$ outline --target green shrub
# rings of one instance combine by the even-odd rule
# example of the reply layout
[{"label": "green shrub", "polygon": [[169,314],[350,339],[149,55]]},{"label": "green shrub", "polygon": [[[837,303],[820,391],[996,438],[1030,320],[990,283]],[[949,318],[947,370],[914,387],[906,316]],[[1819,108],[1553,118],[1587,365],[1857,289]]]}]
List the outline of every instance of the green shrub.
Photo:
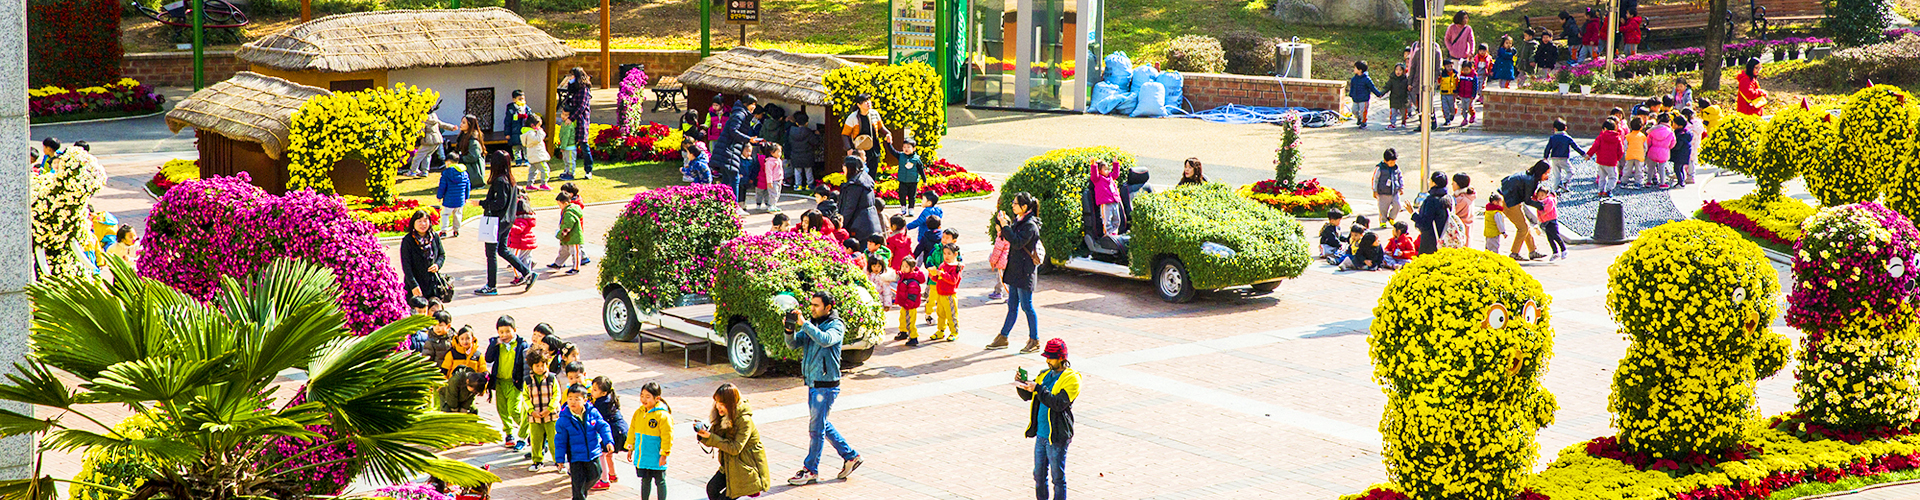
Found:
[{"label": "green shrub", "polygon": [[1553,349],[1554,332],[1549,323],[1549,297],[1539,282],[1512,260],[1487,251],[1444,248],[1437,253],[1421,256],[1393,276],[1377,303],[1367,339],[1376,382],[1382,385],[1389,398],[1381,419],[1382,451],[1394,489],[1420,499],[1462,498],[1515,499],[1538,454],[1535,433],[1539,427],[1551,424],[1558,402],[1539,383]]},{"label": "green shrub", "polygon": [[606,253],[600,265],[599,283],[602,287],[617,282],[628,292],[635,305],[644,308],[674,307],[682,294],[709,294],[714,282],[714,255],[718,248],[727,241],[742,235],[741,222],[734,216],[737,206],[732,188],[708,184],[654,189],[636,193],[606,235]]},{"label": "green shrub", "polygon": [[[152,465],[152,461],[136,450],[128,448],[91,447],[87,450],[83,458],[80,471],[72,478],[77,481],[99,484],[131,490],[136,490],[145,482],[145,478],[157,475],[160,471]],[[147,413],[135,413],[112,427],[114,431],[130,439],[142,439],[160,429],[160,424],[154,422]],[[120,500],[128,497],[110,491],[75,483],[70,490],[70,499],[75,500]]]},{"label": "green shrub", "polygon": [[1821,23],[1832,30],[1835,41],[1844,46],[1860,46],[1878,43],[1882,40],[1887,18],[1890,12],[1888,0],[1829,0],[1826,16]]},{"label": "green shrub", "polygon": [[1846,84],[1850,87],[1853,82],[1862,82],[1869,79],[1884,82],[1910,82],[1920,79],[1920,34],[1908,33],[1897,39],[1875,44],[1848,48],[1834,52],[1831,57],[1819,61],[1835,68],[1840,77],[1827,79],[1834,86]]},{"label": "green shrub", "polygon": [[[1302,226],[1290,215],[1237,195],[1223,183],[1178,186],[1171,190],[1147,194],[1134,198],[1129,248],[1131,272],[1137,276],[1147,276],[1156,260],[1163,256],[1178,256],[1186,267],[1196,289],[1213,289],[1299,276],[1310,259]],[[1226,247],[1229,251],[1207,251],[1208,243]]]},{"label": "green shrub", "polygon": [[1210,73],[1220,73],[1225,71],[1226,67],[1225,53],[1219,40],[1203,35],[1183,35],[1170,43],[1166,50],[1164,69],[1185,72]]},{"label": "green shrub", "polygon": [[592,0],[523,0],[523,11],[569,12],[577,12],[590,9],[597,9],[599,2]]},{"label": "green shrub", "polygon": [[1255,32],[1243,30],[1228,33],[1220,39],[1225,58],[1227,73],[1250,75],[1267,75],[1272,73],[1275,54],[1275,47],[1271,41]]},{"label": "green shrub", "polygon": [[[995,207],[1010,214],[1012,201],[1017,193],[1026,192],[1035,196],[1039,206],[1037,218],[1040,222],[1042,241],[1048,260],[1059,263],[1082,251],[1083,246],[1081,226],[1082,215],[1081,194],[1089,184],[1089,164],[1094,161],[1121,162],[1123,170],[1135,164],[1135,156],[1115,148],[1101,146],[1054,150],[1031,158],[1000,187],[1000,197]],[[989,238],[997,236],[990,226]]]},{"label": "green shrub", "polygon": [[31,0],[26,2],[29,53],[27,59],[29,84],[33,87],[57,86],[81,88],[113,83],[121,78],[120,65],[123,54],[120,33],[120,23],[123,6],[116,0]]},{"label": "green shrub", "polygon": [[[1594,80],[1594,93],[1605,94],[1636,96],[1659,95],[1670,93],[1672,89],[1672,79],[1670,75],[1641,75],[1630,78],[1620,79],[1602,75]],[[1557,92],[1557,83],[1552,88]]]},{"label": "green shrub", "polygon": [[784,291],[804,300],[815,291],[825,290],[839,301],[838,314],[848,327],[845,343],[851,344],[863,340],[878,343],[882,329],[882,309],[872,284],[857,262],[839,244],[814,234],[778,232],[764,235],[739,237],[723,244],[718,251],[716,279],[712,297],[716,305],[714,329],[725,336],[734,318],[745,318],[759,335],[769,359],[796,360],[802,353],[787,346],[783,338],[782,317],[770,299]]}]

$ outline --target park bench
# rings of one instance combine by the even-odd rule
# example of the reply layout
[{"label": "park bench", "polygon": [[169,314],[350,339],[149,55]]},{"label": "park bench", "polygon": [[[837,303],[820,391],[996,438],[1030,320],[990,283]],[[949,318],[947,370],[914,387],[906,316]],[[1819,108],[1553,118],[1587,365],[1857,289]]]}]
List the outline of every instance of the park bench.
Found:
[{"label": "park bench", "polygon": [[[683,367],[690,367],[690,353],[692,349],[698,348],[702,350],[706,363],[711,364],[711,353],[712,343],[705,337],[687,333],[685,331],[711,331],[716,309],[713,303],[667,308],[660,311],[659,325],[639,331],[637,341],[642,354],[648,341],[660,343],[662,352],[669,346],[677,347],[683,351]],[[668,325],[669,320],[678,324]]]},{"label": "park bench", "polygon": [[678,100],[684,96],[684,88],[678,81],[676,76],[669,76],[660,79],[655,85],[652,90],[656,97],[656,101],[651,111],[656,112],[662,111],[663,107],[669,108],[673,111],[682,111]]},{"label": "park bench", "polygon": [[[1679,37],[1678,33],[1691,33],[1697,31],[1704,34],[1709,22],[1709,10],[1689,3],[1658,5],[1644,4],[1638,5],[1638,12],[1645,20],[1642,31],[1645,39]],[[1731,40],[1734,24],[1732,13],[1727,11],[1727,39]]]},{"label": "park bench", "polygon": [[1752,29],[1760,39],[1764,39],[1769,32],[1788,26],[1814,27],[1826,18],[1826,9],[1823,0],[1750,0],[1750,16]]}]

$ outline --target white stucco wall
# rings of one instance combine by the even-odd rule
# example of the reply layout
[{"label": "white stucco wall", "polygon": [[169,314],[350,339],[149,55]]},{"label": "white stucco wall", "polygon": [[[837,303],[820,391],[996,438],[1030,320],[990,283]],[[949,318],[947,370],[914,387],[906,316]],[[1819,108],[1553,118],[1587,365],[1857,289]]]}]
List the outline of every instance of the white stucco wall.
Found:
[{"label": "white stucco wall", "polygon": [[442,121],[457,124],[465,110],[466,90],[480,88],[492,88],[495,94],[493,130],[502,131],[507,104],[511,103],[511,92],[516,89],[525,90],[528,104],[549,125],[553,124],[551,117],[545,116],[548,102],[554,99],[555,82],[546,82],[547,62],[535,61],[482,66],[442,68],[423,68],[393,71],[388,74],[390,83],[404,83],[437,91],[442,98],[442,105],[436,115]]}]

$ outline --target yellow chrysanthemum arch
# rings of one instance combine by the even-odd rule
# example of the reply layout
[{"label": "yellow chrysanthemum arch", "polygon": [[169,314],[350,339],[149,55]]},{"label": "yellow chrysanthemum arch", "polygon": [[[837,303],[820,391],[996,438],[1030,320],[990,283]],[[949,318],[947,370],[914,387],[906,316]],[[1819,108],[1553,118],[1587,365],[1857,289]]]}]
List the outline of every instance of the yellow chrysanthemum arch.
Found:
[{"label": "yellow chrysanthemum arch", "polygon": [[293,115],[288,149],[288,190],[308,189],[327,194],[337,193],[332,177],[335,165],[342,160],[356,159],[366,163],[368,196],[383,205],[393,203],[395,174],[408,159],[423,130],[421,124],[424,116],[438,100],[438,92],[397,83],[393,88],[380,88],[321,96],[309,100]]}]

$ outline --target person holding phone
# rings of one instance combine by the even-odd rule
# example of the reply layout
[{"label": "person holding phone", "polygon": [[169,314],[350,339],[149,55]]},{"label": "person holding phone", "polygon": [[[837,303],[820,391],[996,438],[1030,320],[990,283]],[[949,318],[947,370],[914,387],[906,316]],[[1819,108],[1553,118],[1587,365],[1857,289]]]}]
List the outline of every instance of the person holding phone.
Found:
[{"label": "person holding phone", "polygon": [[1043,355],[1049,367],[1037,374],[1033,380],[1027,380],[1024,368],[1017,375],[1013,385],[1022,400],[1030,401],[1029,424],[1025,433],[1028,438],[1035,438],[1035,457],[1034,476],[1038,500],[1049,500],[1049,490],[1053,500],[1064,500],[1066,496],[1064,458],[1073,434],[1074,419],[1071,407],[1080,393],[1080,374],[1070,368],[1067,358],[1067,347],[1063,339],[1055,338],[1047,342]]},{"label": "person holding phone", "polygon": [[713,397],[712,426],[705,422],[695,422],[693,428],[701,443],[716,450],[720,463],[720,468],[707,484],[707,495],[710,500],[729,500],[758,494],[767,490],[771,484],[766,454],[752,417],[752,411],[733,384],[727,383],[718,387]]},{"label": "person holding phone", "polygon": [[801,469],[787,481],[790,485],[800,486],[817,482],[823,441],[830,441],[844,462],[837,478],[845,481],[863,462],[859,453],[851,447],[827,418],[839,393],[841,350],[847,328],[835,312],[836,299],[825,291],[816,291],[809,298],[808,311],[810,319],[802,321],[798,309],[788,311],[785,320],[787,329],[786,342],[789,347],[802,350],[802,376],[808,388],[809,430],[809,448]]}]

